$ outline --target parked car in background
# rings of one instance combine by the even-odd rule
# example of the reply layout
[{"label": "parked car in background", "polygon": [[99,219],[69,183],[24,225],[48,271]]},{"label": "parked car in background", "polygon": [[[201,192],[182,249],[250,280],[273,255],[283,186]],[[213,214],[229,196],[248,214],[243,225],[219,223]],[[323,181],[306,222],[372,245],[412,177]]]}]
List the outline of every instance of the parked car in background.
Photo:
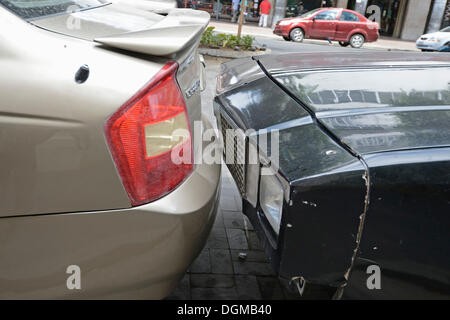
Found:
[{"label": "parked car in background", "polygon": [[428,51],[439,51],[443,48],[447,47],[450,42],[450,26],[437,32],[422,35],[416,42],[417,48],[425,52]]},{"label": "parked car in background", "polygon": [[[450,298],[450,140],[450,56],[418,53],[388,53],[322,52],[319,56],[315,53],[268,55],[223,63],[213,107],[224,139],[224,154],[229,168],[243,199],[243,211],[249,218],[277,274],[285,283],[308,296],[308,289],[337,298]],[[228,136],[230,129],[238,134]]]},{"label": "parked car in background", "polygon": [[200,89],[204,84],[203,65],[197,51],[201,35],[209,21],[208,13],[186,9],[173,9],[162,15],[144,11],[129,6],[96,0],[74,0],[30,1],[0,0],[0,159],[0,299],[97,298],[163,298],[170,294],[204,245],[216,215],[220,190],[221,164],[204,164],[201,144],[194,145],[192,128],[197,121],[205,131],[213,125],[202,115]]},{"label": "parked car in background", "polygon": [[365,42],[373,42],[377,40],[379,36],[379,27],[377,23],[369,20],[362,15],[354,11],[340,8],[320,8],[305,13],[298,17],[283,19],[277,22],[273,32],[275,34],[281,36],[288,41],[302,42],[305,39],[328,39],[332,41],[339,41],[339,44],[344,47],[350,45],[355,48],[361,48]]}]

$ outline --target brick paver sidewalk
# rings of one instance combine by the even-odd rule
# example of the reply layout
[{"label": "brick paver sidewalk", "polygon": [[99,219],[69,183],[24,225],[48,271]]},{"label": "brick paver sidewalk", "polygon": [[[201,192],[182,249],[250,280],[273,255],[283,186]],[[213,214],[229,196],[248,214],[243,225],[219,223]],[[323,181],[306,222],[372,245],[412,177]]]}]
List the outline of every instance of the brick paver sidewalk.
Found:
[{"label": "brick paver sidewalk", "polygon": [[[168,299],[198,300],[243,299],[292,299],[296,297],[283,288],[273,271],[263,252],[253,228],[248,220],[241,212],[241,200],[237,189],[228,170],[223,165],[222,192],[219,212],[206,246],[192,265],[178,287]],[[244,261],[239,258],[240,252],[248,255]]]}]

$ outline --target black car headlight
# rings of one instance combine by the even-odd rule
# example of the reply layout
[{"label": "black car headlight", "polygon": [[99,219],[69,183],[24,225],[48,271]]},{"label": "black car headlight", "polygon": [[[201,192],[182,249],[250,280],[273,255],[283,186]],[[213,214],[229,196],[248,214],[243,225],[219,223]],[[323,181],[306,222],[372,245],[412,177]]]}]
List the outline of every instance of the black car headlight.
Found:
[{"label": "black car headlight", "polygon": [[279,234],[280,227],[282,214],[283,205],[284,197],[284,190],[282,185],[279,180],[275,174],[271,175],[261,175],[260,180],[260,205],[263,211],[263,212],[276,234]]}]

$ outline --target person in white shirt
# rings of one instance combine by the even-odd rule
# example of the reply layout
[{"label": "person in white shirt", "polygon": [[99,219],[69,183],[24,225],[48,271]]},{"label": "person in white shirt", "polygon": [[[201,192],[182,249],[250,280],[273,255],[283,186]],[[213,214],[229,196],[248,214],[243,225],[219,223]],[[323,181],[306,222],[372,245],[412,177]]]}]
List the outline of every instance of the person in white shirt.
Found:
[{"label": "person in white shirt", "polygon": [[232,0],[232,18],[231,22],[237,22],[237,20],[239,5],[240,0]]}]

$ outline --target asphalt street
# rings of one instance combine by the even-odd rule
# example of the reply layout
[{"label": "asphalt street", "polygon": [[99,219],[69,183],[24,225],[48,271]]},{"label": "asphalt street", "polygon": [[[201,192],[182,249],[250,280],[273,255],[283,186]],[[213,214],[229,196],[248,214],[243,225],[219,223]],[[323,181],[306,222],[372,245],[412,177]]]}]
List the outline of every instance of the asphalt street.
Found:
[{"label": "asphalt street", "polygon": [[334,41],[332,45],[328,45],[327,41],[323,41],[324,45],[311,44],[307,43],[298,43],[290,41],[286,41],[280,37],[279,39],[275,39],[267,37],[261,36],[257,36],[254,43],[260,46],[264,45],[271,50],[273,54],[283,53],[300,52],[341,52],[356,51],[360,52],[365,51],[370,51],[367,49],[354,49],[350,47],[342,47]]}]

